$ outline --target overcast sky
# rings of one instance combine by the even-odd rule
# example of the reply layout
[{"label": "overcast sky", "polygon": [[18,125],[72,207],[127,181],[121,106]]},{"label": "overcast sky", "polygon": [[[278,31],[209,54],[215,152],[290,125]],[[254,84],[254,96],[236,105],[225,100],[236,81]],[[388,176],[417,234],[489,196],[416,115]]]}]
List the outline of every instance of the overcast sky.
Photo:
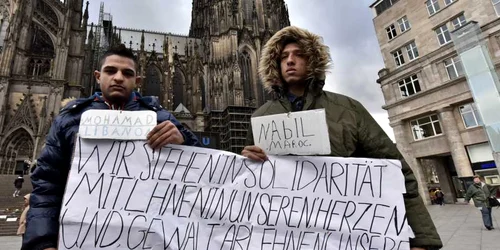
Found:
[{"label": "overcast sky", "polygon": [[[330,48],[334,65],[327,77],[325,89],[329,91],[340,93],[354,98],[361,102],[370,112],[390,137],[394,140],[394,136],[391,128],[388,123],[387,112],[381,108],[384,103],[380,85],[376,83],[378,71],[384,66],[372,22],[373,15],[369,6],[374,0],[285,0],[288,6],[291,24],[297,26],[305,28],[322,36],[325,42]],[[105,0],[105,11],[113,14],[113,21],[116,26],[182,34],[188,34],[191,18],[192,0]],[[90,21],[96,23],[98,19],[99,7],[101,0],[89,0]]]}]

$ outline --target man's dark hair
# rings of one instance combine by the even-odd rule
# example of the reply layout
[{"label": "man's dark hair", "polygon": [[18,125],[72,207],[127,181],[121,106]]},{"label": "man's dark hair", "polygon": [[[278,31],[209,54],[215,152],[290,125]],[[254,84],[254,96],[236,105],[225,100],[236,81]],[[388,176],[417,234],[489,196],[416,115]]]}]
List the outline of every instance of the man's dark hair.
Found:
[{"label": "man's dark hair", "polygon": [[299,41],[299,40],[294,37],[288,36],[287,37],[283,37],[285,38],[281,41],[282,50],[283,49],[287,46],[286,45],[293,43],[297,43],[301,48],[302,44]]},{"label": "man's dark hair", "polygon": [[116,55],[128,58],[133,60],[135,65],[135,68],[137,68],[138,64],[137,60],[131,49],[128,49],[124,44],[120,44],[112,47],[105,52],[102,56],[100,62],[99,68],[103,67],[104,62],[107,57],[112,55]]}]

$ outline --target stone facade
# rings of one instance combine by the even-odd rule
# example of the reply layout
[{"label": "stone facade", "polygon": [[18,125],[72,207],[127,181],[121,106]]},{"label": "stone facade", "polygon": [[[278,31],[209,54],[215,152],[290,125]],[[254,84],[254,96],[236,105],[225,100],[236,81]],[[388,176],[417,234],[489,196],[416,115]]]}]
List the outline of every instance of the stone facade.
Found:
[{"label": "stone facade", "polygon": [[0,12],[2,16],[0,31],[1,44],[0,66],[0,174],[13,174],[18,163],[26,159],[32,159],[37,156],[44,144],[44,140],[53,119],[60,109],[60,100],[65,96],[78,94],[81,81],[81,72],[84,54],[83,48],[87,31],[88,11],[83,12],[83,0],[10,0],[0,2]]},{"label": "stone facade", "polygon": [[283,0],[231,0],[223,1],[193,0],[192,20],[189,35],[182,35],[117,27],[113,25],[111,13],[103,13],[103,24],[88,24],[88,3],[84,4],[83,0],[0,0],[0,174],[13,174],[21,161],[36,159],[45,142],[45,138],[53,119],[58,114],[63,98],[88,96],[99,90],[93,75],[94,70],[98,69],[100,57],[106,48],[122,43],[133,50],[139,61],[138,74],[143,78],[137,89],[141,94],[157,96],[165,108],[171,111],[185,126],[194,131],[210,131],[206,121],[210,116],[211,111],[221,112],[230,106],[257,107],[264,103],[267,98],[257,74],[257,66],[263,44],[277,31],[290,24],[287,9]]},{"label": "stone facade", "polygon": [[[467,149],[468,146],[489,142],[481,125],[480,118],[477,114],[466,116],[475,118],[476,124],[464,120],[462,115],[473,101],[462,66],[452,41],[450,32],[469,21],[477,21],[486,37],[492,59],[496,66],[500,66],[500,19],[491,0],[420,1],[404,0],[395,1],[379,0],[372,5],[375,17],[373,21],[385,65],[384,69],[380,70],[378,82],[381,87],[386,104],[382,107],[388,111],[390,123],[396,136],[396,143],[405,156],[417,175],[423,174],[423,164],[429,164],[440,169],[436,170],[443,190],[452,192],[446,196],[451,200],[461,196],[460,190],[464,188],[457,184],[453,185],[450,175],[456,180],[462,177],[472,176],[474,172]],[[421,193],[428,198],[427,185],[423,176],[416,176],[421,182]],[[495,7],[500,11],[500,6]]]}]

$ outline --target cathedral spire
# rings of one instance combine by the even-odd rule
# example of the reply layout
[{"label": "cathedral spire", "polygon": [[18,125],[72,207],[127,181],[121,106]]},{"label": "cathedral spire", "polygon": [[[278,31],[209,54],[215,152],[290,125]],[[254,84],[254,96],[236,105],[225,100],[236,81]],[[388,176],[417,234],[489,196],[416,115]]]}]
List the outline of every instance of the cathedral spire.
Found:
[{"label": "cathedral spire", "polygon": [[197,41],[195,41],[194,46],[194,55],[197,59],[199,56],[199,52],[198,54],[199,49],[199,45],[198,45]]},{"label": "cathedral spire", "polygon": [[89,13],[88,9],[89,5],[89,1],[87,1],[86,4],[85,13],[84,11],[83,19],[82,28],[86,29],[87,27],[87,25],[89,17]]},{"label": "cathedral spire", "polygon": [[143,51],[144,51],[145,43],[145,32],[146,31],[142,30],[141,41],[140,50]]},{"label": "cathedral spire", "polygon": [[163,48],[164,59],[165,58],[167,58],[168,50],[168,39],[166,35],[164,35]]},{"label": "cathedral spire", "polygon": [[203,33],[206,28],[207,23],[205,22],[210,18],[208,17],[207,16],[207,12],[205,11],[204,4],[205,0],[193,0],[192,3],[192,11],[191,13],[192,19],[190,27],[189,36],[192,37],[201,38],[203,35]]},{"label": "cathedral spire", "polygon": [[88,35],[88,44],[90,45],[94,44],[93,39],[94,41],[94,32],[93,30],[94,24],[92,21],[91,26],[91,28]]}]

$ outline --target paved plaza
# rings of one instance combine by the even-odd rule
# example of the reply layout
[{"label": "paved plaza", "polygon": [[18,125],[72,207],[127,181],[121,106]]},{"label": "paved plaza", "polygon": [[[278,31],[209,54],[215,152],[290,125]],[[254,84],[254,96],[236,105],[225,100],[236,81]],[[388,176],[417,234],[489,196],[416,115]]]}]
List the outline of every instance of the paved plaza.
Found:
[{"label": "paved plaza", "polygon": [[472,205],[446,205],[441,207],[436,205],[427,207],[433,219],[443,242],[444,246],[443,250],[500,250],[500,209],[494,208],[492,213],[494,230],[488,231],[483,225],[480,212]]},{"label": "paved plaza", "polygon": [[[471,205],[451,205],[439,206],[427,206],[433,218],[437,228],[445,246],[442,250],[496,250],[500,249],[500,209],[493,208],[493,218],[496,229],[491,231],[486,230],[482,224],[480,213],[476,208]],[[20,237],[11,236],[13,237],[0,237],[0,250],[16,250],[20,249]]]}]

